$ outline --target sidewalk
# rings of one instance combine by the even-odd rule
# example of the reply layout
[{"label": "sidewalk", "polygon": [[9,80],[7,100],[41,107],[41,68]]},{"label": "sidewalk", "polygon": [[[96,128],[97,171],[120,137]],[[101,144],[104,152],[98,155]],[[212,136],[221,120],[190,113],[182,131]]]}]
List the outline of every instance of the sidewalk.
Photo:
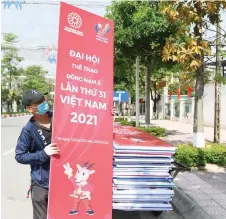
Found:
[{"label": "sidewalk", "polygon": [[[224,168],[218,169],[210,165],[211,168],[208,168],[208,171],[200,171],[182,172],[178,174],[174,181],[177,186],[178,191],[182,191],[185,196],[181,195],[176,199],[175,197],[176,206],[177,210],[186,218],[196,219],[203,218],[207,218],[206,215],[199,215],[198,210],[202,209],[208,214],[208,218],[221,219],[226,219],[226,173]],[[187,142],[192,142],[192,133],[193,129],[192,125],[178,122],[174,121],[162,120],[155,120],[151,121],[151,125],[154,125],[166,128],[166,137],[161,138],[173,144]],[[213,141],[213,136],[214,130],[210,127],[205,127],[204,134],[205,132],[205,139],[209,141]],[[226,143],[226,130],[221,130],[221,141]],[[185,202],[186,196],[190,197],[191,201],[190,203]]]},{"label": "sidewalk", "polygon": [[[166,129],[166,132],[167,136],[163,139],[173,144],[178,143],[192,143],[193,141],[193,127],[191,124],[183,123],[175,121],[165,120],[151,120],[151,125],[154,125],[162,127]],[[205,139],[212,142],[213,141],[214,133],[214,129],[211,127],[205,127],[204,129]],[[221,141],[222,143],[226,143],[226,131],[225,129],[221,129]]]},{"label": "sidewalk", "polygon": [[[221,173],[217,172],[191,171],[193,172],[183,172],[178,174],[174,181],[176,185],[179,190],[181,189],[185,194],[191,198],[193,206],[192,207],[183,205],[183,198],[179,197],[179,201],[176,207],[179,208],[179,212],[184,216],[186,215],[191,216],[193,208],[199,209],[203,209],[211,217],[215,219],[226,219],[226,172]],[[203,218],[201,215],[196,219]]]}]

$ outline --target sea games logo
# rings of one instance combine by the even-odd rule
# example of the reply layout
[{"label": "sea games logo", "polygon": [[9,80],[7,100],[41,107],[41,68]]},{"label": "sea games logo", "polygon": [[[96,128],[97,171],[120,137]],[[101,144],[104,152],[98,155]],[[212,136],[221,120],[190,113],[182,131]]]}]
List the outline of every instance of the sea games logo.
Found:
[{"label": "sea games logo", "polygon": [[70,32],[71,32],[78,35],[83,36],[83,32],[77,30],[75,29],[79,29],[82,25],[82,20],[80,16],[76,13],[74,12],[72,12],[68,14],[67,18],[68,24],[71,26],[69,27],[65,26],[64,30]]},{"label": "sea games logo", "polygon": [[108,38],[106,36],[110,30],[110,25],[108,24],[103,25],[99,23],[100,24],[96,24],[94,30],[95,28],[96,34],[97,32],[96,38],[97,40],[105,43],[108,43]]}]

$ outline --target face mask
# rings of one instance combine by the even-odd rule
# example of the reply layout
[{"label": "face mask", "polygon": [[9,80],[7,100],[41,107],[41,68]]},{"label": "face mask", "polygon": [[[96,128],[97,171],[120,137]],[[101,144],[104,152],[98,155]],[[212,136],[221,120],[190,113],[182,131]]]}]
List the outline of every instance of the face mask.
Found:
[{"label": "face mask", "polygon": [[37,106],[37,110],[38,110],[37,114],[42,115],[46,113],[49,109],[49,106],[47,102],[45,100],[44,102]]}]

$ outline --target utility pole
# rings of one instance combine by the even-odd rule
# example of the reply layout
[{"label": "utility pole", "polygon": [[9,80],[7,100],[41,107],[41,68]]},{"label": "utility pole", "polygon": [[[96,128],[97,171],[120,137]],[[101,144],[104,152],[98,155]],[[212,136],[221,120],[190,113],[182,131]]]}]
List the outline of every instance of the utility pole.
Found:
[{"label": "utility pole", "polygon": [[[130,83],[129,90],[129,96],[128,111],[128,121],[131,122],[131,84],[132,72],[130,71],[129,75],[130,73],[129,78],[129,85]],[[130,70],[130,68],[128,69]]]},{"label": "utility pole", "polygon": [[138,128],[139,124],[139,117],[140,111],[139,96],[139,57],[137,57],[136,60],[136,125]]},{"label": "utility pole", "polygon": [[148,62],[146,71],[145,88],[145,126],[150,126],[150,89],[151,91],[150,82],[151,66],[152,65]]},{"label": "utility pole", "polygon": [[221,53],[220,55],[221,36],[220,17],[220,13],[218,8],[218,13],[219,17],[217,23],[216,43],[216,63],[215,82],[215,104],[214,123],[214,141],[215,143],[219,143],[220,141],[220,105],[221,101],[220,94],[220,89],[221,87],[219,81],[219,77],[221,74]]}]

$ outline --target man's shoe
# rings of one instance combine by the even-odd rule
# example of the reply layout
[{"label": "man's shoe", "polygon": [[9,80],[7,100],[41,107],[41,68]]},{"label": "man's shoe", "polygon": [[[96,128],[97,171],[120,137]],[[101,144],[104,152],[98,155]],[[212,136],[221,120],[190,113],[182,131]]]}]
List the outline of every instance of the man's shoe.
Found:
[{"label": "man's shoe", "polygon": [[89,215],[94,215],[94,211],[92,210],[88,210],[87,213]]},{"label": "man's shoe", "polygon": [[69,213],[69,215],[73,215],[78,214],[78,211],[74,210],[71,210]]}]

